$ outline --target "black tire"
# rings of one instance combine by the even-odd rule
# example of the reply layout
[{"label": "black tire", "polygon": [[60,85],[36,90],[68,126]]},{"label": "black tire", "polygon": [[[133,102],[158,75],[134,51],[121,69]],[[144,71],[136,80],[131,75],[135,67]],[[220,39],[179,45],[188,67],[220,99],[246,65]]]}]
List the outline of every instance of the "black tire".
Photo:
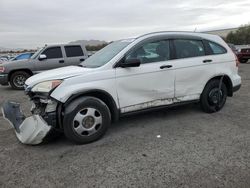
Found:
[{"label": "black tire", "polygon": [[30,74],[24,71],[19,71],[12,73],[10,77],[10,84],[13,89],[20,90],[24,89],[24,84],[27,79],[31,76]]},{"label": "black tire", "polygon": [[247,63],[248,61],[248,59],[240,59],[240,63]]},{"label": "black tire", "polygon": [[209,113],[213,113],[218,111],[222,109],[226,101],[227,97],[227,89],[226,85],[222,82],[221,83],[221,90],[219,90],[220,82],[220,81],[221,80],[215,79],[207,83],[201,95],[200,101],[201,107],[203,111]]},{"label": "black tire", "polygon": [[[71,141],[78,144],[86,144],[95,141],[99,139],[104,135],[108,128],[111,123],[111,118],[110,111],[108,107],[104,102],[99,99],[98,98],[85,96],[77,99],[73,101],[67,106],[66,105],[65,112],[63,122],[64,133],[67,138]],[[75,121],[75,119],[80,112],[81,115],[82,111],[86,111],[86,108],[88,113],[88,109],[92,109],[97,110],[93,113],[99,113],[100,118],[102,122],[99,126],[97,125],[95,120],[93,120],[93,124],[91,128],[93,133],[89,134],[89,132],[85,130],[83,132],[79,133],[76,129],[81,128],[86,129],[84,122],[87,117],[92,117],[89,115],[83,115],[81,116],[86,116],[80,121]],[[92,118],[93,119],[96,117]]]}]

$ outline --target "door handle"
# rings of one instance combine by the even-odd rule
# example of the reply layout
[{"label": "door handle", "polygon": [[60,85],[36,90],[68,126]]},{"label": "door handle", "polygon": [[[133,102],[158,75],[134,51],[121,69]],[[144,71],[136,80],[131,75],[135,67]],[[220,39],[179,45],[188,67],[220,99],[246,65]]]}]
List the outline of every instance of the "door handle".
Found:
[{"label": "door handle", "polygon": [[202,61],[204,62],[203,63],[213,62],[212,61],[211,59],[207,59]]},{"label": "door handle", "polygon": [[81,62],[85,60],[86,59],[81,58],[80,61]]},{"label": "door handle", "polygon": [[160,69],[171,68],[173,66],[171,65],[164,65],[160,66]]},{"label": "door handle", "polygon": [[64,60],[59,60],[59,63],[64,63]]}]

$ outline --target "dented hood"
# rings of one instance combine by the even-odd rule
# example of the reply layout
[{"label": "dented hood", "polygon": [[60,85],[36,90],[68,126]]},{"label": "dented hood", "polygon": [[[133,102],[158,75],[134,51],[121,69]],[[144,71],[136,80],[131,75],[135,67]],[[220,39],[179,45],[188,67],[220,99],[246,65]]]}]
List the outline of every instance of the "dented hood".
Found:
[{"label": "dented hood", "polygon": [[58,79],[64,79],[76,76],[90,72],[94,71],[94,69],[89,68],[85,68],[78,66],[69,66],[67,67],[59,68],[43,72],[35,75],[26,80],[25,84],[29,87],[32,87],[37,84],[41,82]]}]

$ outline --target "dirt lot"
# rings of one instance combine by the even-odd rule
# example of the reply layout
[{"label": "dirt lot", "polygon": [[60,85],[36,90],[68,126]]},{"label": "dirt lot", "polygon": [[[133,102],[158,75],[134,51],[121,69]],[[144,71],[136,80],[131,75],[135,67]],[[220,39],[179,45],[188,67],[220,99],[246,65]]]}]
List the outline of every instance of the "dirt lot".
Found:
[{"label": "dirt lot", "polygon": [[[71,144],[63,137],[45,145],[35,146],[28,146],[20,144],[17,140],[13,131],[3,119],[1,113],[0,122],[0,187],[250,187],[250,64],[242,64],[239,69],[243,80],[243,85],[240,91],[236,93],[233,98],[228,98],[226,105],[222,111],[214,114],[207,114],[202,112],[197,105],[190,105],[124,118],[120,122],[113,125],[104,138],[94,143],[80,146]],[[20,102],[24,105],[24,111],[29,112],[29,105],[27,97],[20,91],[14,91],[7,87],[0,87],[0,105],[4,101],[10,99]]]}]

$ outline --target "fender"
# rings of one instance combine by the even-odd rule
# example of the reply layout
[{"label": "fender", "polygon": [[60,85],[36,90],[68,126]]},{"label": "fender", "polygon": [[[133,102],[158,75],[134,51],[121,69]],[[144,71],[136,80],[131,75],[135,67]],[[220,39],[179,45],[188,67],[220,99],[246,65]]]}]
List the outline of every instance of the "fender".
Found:
[{"label": "fender", "polygon": [[204,86],[202,90],[202,93],[204,89],[208,82],[209,82],[214,79],[219,79],[223,76],[224,76],[223,81],[225,84],[228,90],[228,96],[232,97],[233,95],[233,87],[231,78],[226,74],[217,74],[219,75],[215,75],[209,79],[208,80]]},{"label": "fender", "polygon": [[[97,98],[103,101],[109,108],[110,109],[112,122],[117,122],[120,116],[120,112],[117,106],[115,101],[111,95],[107,92],[103,90],[97,89],[91,89],[93,90],[89,90],[81,92],[80,92],[76,94],[71,95],[63,105],[63,107],[61,110],[65,108],[74,100],[84,96],[92,96]],[[61,114],[61,112],[58,113]]]}]

